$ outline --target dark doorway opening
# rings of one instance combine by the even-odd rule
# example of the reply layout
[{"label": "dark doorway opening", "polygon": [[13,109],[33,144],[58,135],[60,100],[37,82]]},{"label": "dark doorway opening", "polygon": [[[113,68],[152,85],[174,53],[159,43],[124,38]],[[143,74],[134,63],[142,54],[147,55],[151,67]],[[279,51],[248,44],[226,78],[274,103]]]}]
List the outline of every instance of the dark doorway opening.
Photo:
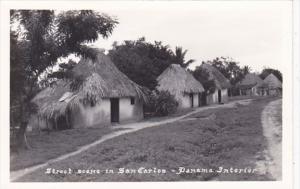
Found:
[{"label": "dark doorway opening", "polygon": [[117,122],[119,122],[119,98],[112,98],[110,99],[111,105],[111,121],[112,123]]},{"label": "dark doorway opening", "polygon": [[189,97],[190,96],[191,103],[191,107],[194,107],[194,102],[193,93],[190,93]]},{"label": "dark doorway opening", "polygon": [[204,92],[202,93],[201,94],[201,106],[203,106],[207,105],[206,97],[206,93]]},{"label": "dark doorway opening", "polygon": [[221,103],[221,90],[218,90],[218,103]]},{"label": "dark doorway opening", "polygon": [[67,110],[64,115],[59,116],[56,120],[52,120],[53,129],[58,130],[62,130],[71,129],[72,127],[71,122],[70,124],[70,119],[71,115],[70,111]]}]

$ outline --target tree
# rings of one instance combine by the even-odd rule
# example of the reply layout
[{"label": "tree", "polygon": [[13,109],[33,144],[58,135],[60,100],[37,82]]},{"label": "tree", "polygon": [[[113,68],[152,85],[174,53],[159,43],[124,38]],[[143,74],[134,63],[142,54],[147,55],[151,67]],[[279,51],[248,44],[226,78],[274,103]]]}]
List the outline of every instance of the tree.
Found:
[{"label": "tree", "polygon": [[250,72],[251,68],[248,66],[246,66],[242,68],[240,67],[238,62],[235,61],[231,58],[222,57],[218,57],[210,61],[205,62],[209,64],[210,64],[220,71],[230,82],[233,86],[234,85],[242,79],[243,79],[246,74]]},{"label": "tree", "polygon": [[20,29],[16,32],[11,28],[11,60],[11,84],[13,93],[11,97],[11,104],[18,104],[20,107],[20,128],[17,135],[17,146],[22,147],[26,144],[25,132],[27,127],[29,115],[32,111],[30,108],[32,99],[36,94],[38,90],[37,85],[39,78],[43,73],[56,64],[58,58],[65,57],[72,53],[82,56],[87,56],[93,58],[94,54],[84,44],[93,42],[101,36],[107,38],[112,32],[117,23],[117,21],[107,15],[88,10],[76,11],[69,11],[57,13],[51,10],[11,10],[11,21],[12,25],[18,25]]},{"label": "tree", "polygon": [[185,56],[188,51],[189,50],[185,50],[183,51],[182,47],[176,47],[175,50],[175,58],[174,56],[175,61],[174,59],[175,64],[177,64],[181,65],[181,67],[186,68],[192,63],[196,61],[193,59],[191,59],[187,61],[185,61]]},{"label": "tree", "polygon": [[243,75],[246,75],[250,73],[251,71],[251,70],[250,66],[247,66],[247,65],[242,68]]},{"label": "tree", "polygon": [[270,68],[264,68],[260,75],[261,78],[264,79],[270,74],[272,73],[273,74],[282,82],[282,73],[278,70]]},{"label": "tree", "polygon": [[187,67],[194,60],[185,61],[184,58],[188,50],[182,51],[182,47],[177,47],[174,53],[168,45],[164,45],[159,41],[155,41],[154,43],[146,42],[144,37],[140,38],[141,39],[130,41],[126,41],[122,44],[113,43],[113,49],[109,51],[109,55],[112,60],[118,68],[121,71],[136,83],[149,89],[154,90],[157,85],[157,78],[169,65],[174,64],[178,64],[183,67]]},{"label": "tree", "polygon": [[209,73],[204,69],[203,69],[199,66],[197,66],[194,71],[191,71],[193,75],[195,78],[196,79],[202,84],[206,92],[206,94],[211,94],[215,92],[216,88],[216,87],[215,83],[213,79],[209,79]]}]

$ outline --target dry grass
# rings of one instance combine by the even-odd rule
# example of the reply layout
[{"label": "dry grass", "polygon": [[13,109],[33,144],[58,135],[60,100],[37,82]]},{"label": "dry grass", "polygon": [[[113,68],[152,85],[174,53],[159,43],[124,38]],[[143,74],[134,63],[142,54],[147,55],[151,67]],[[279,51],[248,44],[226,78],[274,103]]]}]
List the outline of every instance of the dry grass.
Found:
[{"label": "dry grass", "polygon": [[257,99],[247,106],[240,105],[234,108],[210,110],[192,115],[185,121],[180,121],[158,127],[145,129],[137,132],[128,134],[109,140],[104,143],[90,149],[86,152],[63,161],[50,165],[51,168],[60,169],[72,168],[73,172],[79,169],[100,169],[102,170],[107,168],[116,170],[121,167],[132,168],[132,169],[142,167],[153,168],[153,167],[166,169],[168,172],[162,175],[152,174],[73,174],[68,175],[60,174],[44,175],[45,169],[41,169],[20,179],[20,181],[125,181],[193,181],[216,180],[268,180],[268,176],[262,176],[254,174],[187,174],[176,175],[169,170],[176,169],[180,166],[191,168],[216,168],[219,166],[228,167],[232,166],[238,168],[250,167],[255,168],[256,154],[264,149],[266,144],[262,129],[260,117],[263,107],[272,99]]},{"label": "dry grass", "polygon": [[16,152],[12,152],[10,155],[10,170],[16,170],[42,163],[44,163],[48,160],[70,152],[74,151],[81,146],[91,143],[100,138],[104,135],[112,132],[112,129],[108,127],[104,127],[102,128],[86,128],[72,129],[60,131],[53,131],[49,133],[45,132],[39,133],[31,133],[27,136],[30,146],[33,148],[29,150],[23,150]]}]

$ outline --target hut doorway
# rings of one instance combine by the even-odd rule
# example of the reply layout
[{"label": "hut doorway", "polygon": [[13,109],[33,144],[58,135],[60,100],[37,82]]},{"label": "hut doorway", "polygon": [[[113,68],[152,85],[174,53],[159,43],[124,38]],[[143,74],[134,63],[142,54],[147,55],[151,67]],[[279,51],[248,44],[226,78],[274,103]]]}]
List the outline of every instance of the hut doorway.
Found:
[{"label": "hut doorway", "polygon": [[218,90],[218,103],[221,103],[221,90]]},{"label": "hut doorway", "polygon": [[119,98],[112,98],[110,99],[111,103],[111,121],[112,123],[117,122],[119,122]]},{"label": "hut doorway", "polygon": [[194,106],[194,102],[193,93],[190,93],[189,97],[190,95],[191,104],[192,109]]}]

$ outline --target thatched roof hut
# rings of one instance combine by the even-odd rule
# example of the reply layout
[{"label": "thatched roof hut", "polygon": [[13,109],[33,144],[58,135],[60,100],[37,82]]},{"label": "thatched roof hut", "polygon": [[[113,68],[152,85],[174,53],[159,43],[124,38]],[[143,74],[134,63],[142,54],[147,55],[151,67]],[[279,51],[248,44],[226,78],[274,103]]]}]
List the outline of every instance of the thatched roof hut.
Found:
[{"label": "thatched roof hut", "polygon": [[272,73],[268,75],[264,80],[264,81],[268,86],[269,89],[280,89],[282,88],[282,84],[280,80],[273,74]]},{"label": "thatched roof hut", "polygon": [[229,81],[221,72],[211,65],[206,63],[202,63],[201,67],[209,73],[209,79],[213,79],[215,82],[217,88],[220,89],[227,89],[231,87],[231,85]]},{"label": "thatched roof hut", "polygon": [[161,75],[157,78],[158,84],[157,89],[161,91],[161,90],[165,90],[170,92],[171,94],[175,96],[176,99],[179,103],[179,107],[182,108],[187,108],[194,107],[199,105],[198,96],[201,92],[204,92],[204,89],[201,83],[194,78],[191,73],[190,73],[179,65],[177,64],[173,64],[163,71]]},{"label": "thatched roof hut", "polygon": [[194,78],[191,73],[190,73],[179,65],[177,64],[171,64],[168,68],[163,71],[161,75],[157,78],[158,83],[158,87],[156,87],[160,90],[166,90],[171,91],[175,93],[183,93],[181,92],[188,93],[197,93],[204,92],[204,89],[201,83]]},{"label": "thatched roof hut", "polygon": [[259,88],[262,87],[267,87],[267,85],[257,74],[253,73],[249,73],[244,77],[245,78],[236,85],[241,89],[246,89],[251,88],[255,86]]},{"label": "thatched roof hut", "polygon": [[92,103],[94,104],[100,102],[103,98],[126,97],[136,97],[145,101],[146,99],[141,87],[129,79],[126,75],[119,71],[110,58],[97,49],[93,49],[96,51],[96,58],[93,60],[89,58],[82,58],[78,64],[73,68],[72,72],[75,78],[80,78],[81,81],[77,88],[72,87],[75,81],[65,80],[60,80],[52,86],[46,88],[36,95],[32,102],[38,105],[38,115],[44,118],[51,119],[49,118],[55,119],[62,115],[64,115],[68,109],[76,108],[78,105],[86,103]]}]

